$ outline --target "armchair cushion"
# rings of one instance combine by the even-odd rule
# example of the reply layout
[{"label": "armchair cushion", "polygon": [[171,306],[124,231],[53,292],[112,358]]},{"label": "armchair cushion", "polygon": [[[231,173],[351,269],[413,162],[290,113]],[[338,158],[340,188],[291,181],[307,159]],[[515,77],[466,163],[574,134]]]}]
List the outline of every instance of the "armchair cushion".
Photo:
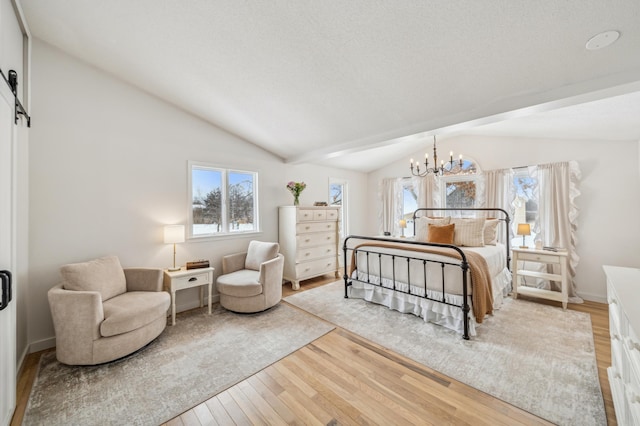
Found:
[{"label": "armchair cushion", "polygon": [[134,291],[124,293],[104,302],[103,307],[105,320],[100,324],[100,334],[104,337],[114,336],[132,331],[150,324],[158,318],[165,316],[170,304],[170,296],[165,292],[161,292]]},{"label": "armchair cushion", "polygon": [[258,295],[263,292],[263,288],[259,281],[260,273],[257,271],[246,269],[219,276],[217,280],[217,287],[219,292],[230,296],[243,297],[248,297]]},{"label": "armchair cushion", "polygon": [[277,257],[279,249],[279,244],[271,242],[261,242],[252,240],[249,244],[245,264],[245,269],[248,269],[256,271],[260,270],[260,265],[265,262]]},{"label": "armchair cushion", "polygon": [[95,291],[100,292],[103,302],[112,298],[118,295],[126,292],[127,288],[125,274],[117,256],[109,256],[81,263],[70,264],[62,266],[60,272],[63,279],[63,287],[68,290],[85,291]]}]

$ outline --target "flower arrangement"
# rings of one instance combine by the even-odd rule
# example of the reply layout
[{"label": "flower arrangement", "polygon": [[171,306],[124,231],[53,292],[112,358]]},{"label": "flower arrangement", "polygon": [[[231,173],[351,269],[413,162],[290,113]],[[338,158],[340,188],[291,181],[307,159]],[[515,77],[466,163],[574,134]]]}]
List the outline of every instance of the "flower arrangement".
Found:
[{"label": "flower arrangement", "polygon": [[293,194],[294,198],[294,204],[295,206],[299,205],[299,197],[301,193],[306,187],[306,183],[304,182],[295,182],[291,181],[287,183],[286,188]]}]

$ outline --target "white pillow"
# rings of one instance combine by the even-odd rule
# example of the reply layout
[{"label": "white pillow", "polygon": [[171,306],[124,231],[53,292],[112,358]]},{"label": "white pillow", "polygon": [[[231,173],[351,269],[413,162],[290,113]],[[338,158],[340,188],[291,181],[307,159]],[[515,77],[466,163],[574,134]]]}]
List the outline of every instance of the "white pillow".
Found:
[{"label": "white pillow", "polygon": [[484,245],[497,245],[498,229],[499,219],[486,219],[484,226]]},{"label": "white pillow", "polygon": [[485,218],[466,219],[454,218],[450,222],[455,224],[454,239],[454,245],[460,246],[477,247],[484,246],[484,228]]},{"label": "white pillow", "polygon": [[247,269],[259,271],[261,264],[278,256],[279,244],[270,242],[263,242],[252,240],[249,244],[245,261],[245,269]]},{"label": "white pillow", "polygon": [[65,290],[86,291],[95,291],[100,292],[103,302],[111,298],[126,292],[126,278],[122,267],[117,256],[108,256],[81,263],[64,265],[59,269],[63,280],[63,286]]},{"label": "white pillow", "polygon": [[446,225],[450,224],[451,217],[437,218],[431,218],[424,216],[426,217],[422,217],[416,218],[415,223],[416,234],[415,235],[415,240],[421,242],[427,242],[428,230],[428,224],[439,226]]}]

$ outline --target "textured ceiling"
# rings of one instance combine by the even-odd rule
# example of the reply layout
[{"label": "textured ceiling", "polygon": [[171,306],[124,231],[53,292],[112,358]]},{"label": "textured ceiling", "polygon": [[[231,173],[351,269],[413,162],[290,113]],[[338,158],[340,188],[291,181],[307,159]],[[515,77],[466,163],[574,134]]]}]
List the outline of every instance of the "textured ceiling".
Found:
[{"label": "textured ceiling", "polygon": [[[223,1],[201,0],[21,0],[31,34],[134,85],[227,130],[291,162],[318,161],[391,145],[419,132],[440,132],[459,123],[484,124],[504,119],[509,111],[520,110],[527,113],[565,106],[558,99],[576,99],[583,93],[599,93],[587,101],[606,96],[606,89],[632,86],[640,80],[640,1],[563,0],[513,1],[317,0]],[[614,29],[623,34],[613,46],[597,51],[585,50],[585,41],[599,32]]]}]

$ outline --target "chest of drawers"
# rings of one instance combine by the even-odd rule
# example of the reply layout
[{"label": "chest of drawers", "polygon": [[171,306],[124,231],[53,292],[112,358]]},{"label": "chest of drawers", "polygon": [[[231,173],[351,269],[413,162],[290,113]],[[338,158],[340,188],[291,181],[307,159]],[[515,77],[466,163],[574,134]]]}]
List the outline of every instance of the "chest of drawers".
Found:
[{"label": "chest of drawers", "polygon": [[291,282],[293,290],[300,289],[300,281],[333,272],[339,278],[339,264],[338,260],[339,250],[339,207],[309,207],[281,206],[279,210],[279,236],[280,252],[285,256],[284,279]]},{"label": "chest of drawers", "polygon": [[618,425],[640,425],[640,311],[637,307],[640,303],[640,269],[609,266],[604,266],[607,282],[607,297],[609,305],[609,323],[611,342],[611,365],[607,370]]}]

